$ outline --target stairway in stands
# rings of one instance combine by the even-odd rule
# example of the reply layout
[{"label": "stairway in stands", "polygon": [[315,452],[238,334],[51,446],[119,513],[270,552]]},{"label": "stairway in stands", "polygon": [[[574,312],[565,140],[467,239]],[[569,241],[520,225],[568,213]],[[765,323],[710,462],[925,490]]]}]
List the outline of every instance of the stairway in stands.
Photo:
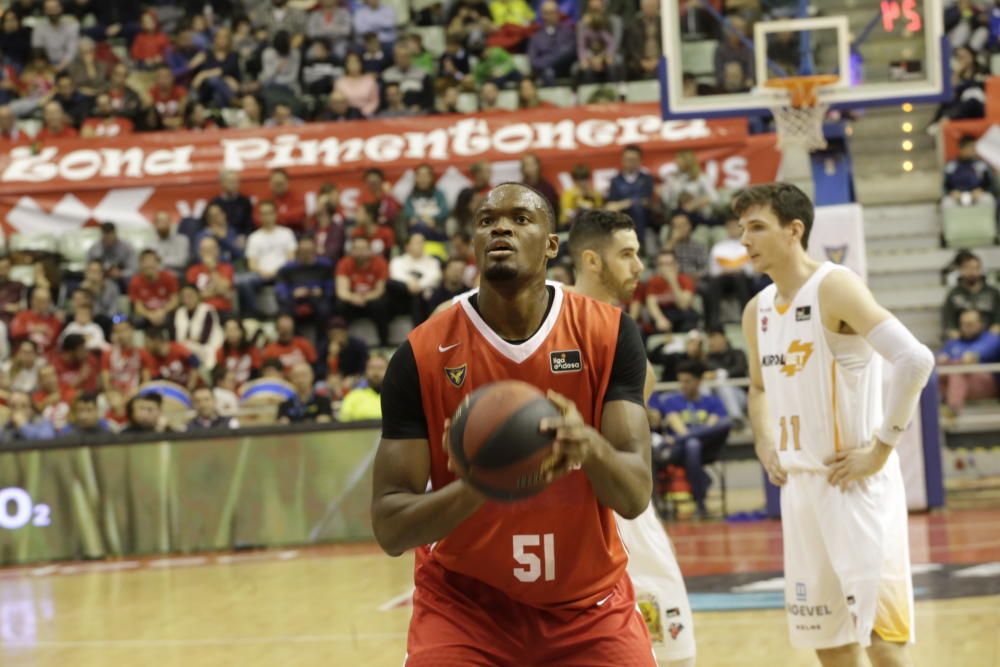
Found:
[{"label": "stairway in stands", "polygon": [[[955,250],[940,247],[941,217],[938,205],[942,192],[942,169],[934,139],[923,131],[935,111],[933,106],[917,107],[905,114],[898,105],[890,108],[865,111],[853,125],[850,145],[858,200],[863,204],[868,266],[868,282],[877,299],[894,313],[924,342],[933,348],[941,343],[940,309],[948,289],[944,284],[942,271],[954,257]],[[1000,270],[1000,246],[972,249],[982,257],[987,270]],[[912,163],[912,171],[903,170],[904,161]],[[903,141],[911,141],[911,150],[903,150]],[[910,123],[909,133],[902,126]]]}]

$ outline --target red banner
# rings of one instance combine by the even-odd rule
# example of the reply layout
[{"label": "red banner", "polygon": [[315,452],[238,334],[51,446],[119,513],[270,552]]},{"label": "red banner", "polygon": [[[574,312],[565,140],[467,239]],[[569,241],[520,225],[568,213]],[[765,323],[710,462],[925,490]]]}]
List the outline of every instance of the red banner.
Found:
[{"label": "red banner", "polygon": [[438,184],[451,201],[468,182],[468,166],[483,159],[494,162],[494,179],[519,179],[518,158],[526,152],[536,153],[542,162],[544,175],[560,190],[570,183],[569,170],[582,161],[591,167],[596,187],[603,191],[618,168],[622,147],[633,143],[643,147],[643,165],[662,180],[674,169],[673,157],[679,150],[693,149],[718,187],[737,188],[775,178],[780,157],[772,135],[748,137],[745,120],[663,121],[656,104],[611,104],[466,116],[434,116],[386,120],[311,124],[293,128],[135,134],[106,139],[70,140],[14,148],[0,157],[0,221],[6,232],[56,233],[109,220],[126,227],[147,226],[155,211],[163,209],[180,218],[200,215],[206,203],[218,193],[218,175],[223,168],[242,172],[242,191],[250,196],[267,197],[267,175],[270,169],[283,168],[291,175],[293,189],[303,194],[310,208],[321,184],[332,181],[340,187],[345,208],[353,208],[365,168],[382,167],[402,202],[412,185],[412,168],[425,161],[433,165],[440,179]]}]

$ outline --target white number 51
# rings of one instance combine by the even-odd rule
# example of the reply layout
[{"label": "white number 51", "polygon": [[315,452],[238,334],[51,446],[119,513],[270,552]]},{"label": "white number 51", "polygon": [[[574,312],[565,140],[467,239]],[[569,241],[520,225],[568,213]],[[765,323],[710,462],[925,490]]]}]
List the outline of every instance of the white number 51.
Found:
[{"label": "white number 51", "polygon": [[[513,568],[514,576],[521,582],[530,583],[538,580],[542,574],[542,566],[544,560],[544,581],[553,581],[555,576],[554,534],[549,533],[542,535],[513,535],[513,559],[522,566]],[[525,551],[531,547],[538,547],[542,546],[541,558],[535,553]]]}]

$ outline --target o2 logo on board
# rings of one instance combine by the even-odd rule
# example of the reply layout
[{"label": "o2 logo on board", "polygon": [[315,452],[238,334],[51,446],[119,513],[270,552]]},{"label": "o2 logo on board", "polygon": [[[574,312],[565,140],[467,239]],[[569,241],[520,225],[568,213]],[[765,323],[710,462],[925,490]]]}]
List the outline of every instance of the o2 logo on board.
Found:
[{"label": "o2 logo on board", "polygon": [[35,504],[28,492],[18,487],[9,487],[0,489],[0,529],[15,530],[31,525],[37,527],[48,527],[51,522],[49,505],[42,503]]}]

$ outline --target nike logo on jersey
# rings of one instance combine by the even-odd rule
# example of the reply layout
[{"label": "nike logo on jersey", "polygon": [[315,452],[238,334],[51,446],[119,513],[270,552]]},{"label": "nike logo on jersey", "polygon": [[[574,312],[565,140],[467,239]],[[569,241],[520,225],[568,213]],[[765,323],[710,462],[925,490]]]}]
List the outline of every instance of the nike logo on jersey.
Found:
[{"label": "nike logo on jersey", "polygon": [[440,353],[446,352],[462,344],[459,342],[447,346],[443,346],[439,344],[438,349]]}]

